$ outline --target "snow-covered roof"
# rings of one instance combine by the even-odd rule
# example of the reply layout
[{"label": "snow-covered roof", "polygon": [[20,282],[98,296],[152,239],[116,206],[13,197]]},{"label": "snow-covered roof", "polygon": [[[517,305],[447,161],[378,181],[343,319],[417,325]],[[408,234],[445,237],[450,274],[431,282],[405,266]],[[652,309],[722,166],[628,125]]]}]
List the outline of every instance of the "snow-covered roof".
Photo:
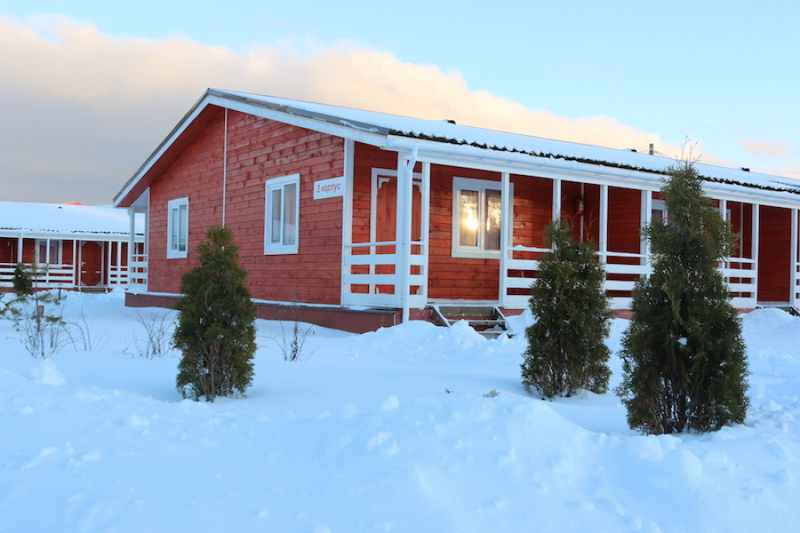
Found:
[{"label": "snow-covered roof", "polygon": [[[0,231],[7,231],[37,233],[70,234],[125,235],[129,233],[130,224],[127,210],[114,208],[110,206],[91,206],[79,204],[52,204],[5,201],[0,201]],[[137,217],[136,226],[136,234],[144,234],[143,220]]]},{"label": "snow-covered roof", "polygon": [[[637,180],[649,183],[648,187],[660,188],[660,178],[677,162],[673,159],[624,149],[617,149],[549,139],[460,125],[447,120],[431,120],[240,92],[209,89],[115,197],[115,205],[119,205],[195,118],[210,104],[269,118],[395,150],[419,150],[420,158],[447,164],[483,164],[486,169],[502,169],[514,173],[569,179],[570,174],[579,174],[585,179],[600,176],[611,177],[622,186],[628,180]],[[800,180],[749,171],[743,168],[734,168],[698,163],[694,166],[703,179],[721,190],[738,195],[757,196],[771,202],[800,205]]]},{"label": "snow-covered roof", "polygon": [[[275,107],[280,110],[292,114],[298,114],[371,132],[483,149],[488,151],[564,160],[661,174],[676,163],[674,159],[637,152],[629,149],[617,149],[549,139],[455,124],[447,120],[430,120],[273,97],[227,91],[209,90],[209,94],[232,97]],[[795,193],[800,195],[800,180],[754,172],[741,168],[733,168],[699,163],[694,166],[706,180]]]}]

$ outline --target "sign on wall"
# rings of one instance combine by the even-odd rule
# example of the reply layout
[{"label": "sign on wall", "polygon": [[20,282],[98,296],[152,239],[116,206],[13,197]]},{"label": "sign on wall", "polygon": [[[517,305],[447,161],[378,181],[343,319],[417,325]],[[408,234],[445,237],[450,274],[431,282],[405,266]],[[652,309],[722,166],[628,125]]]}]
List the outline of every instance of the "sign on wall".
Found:
[{"label": "sign on wall", "polygon": [[344,176],[323,180],[316,181],[314,184],[314,190],[313,199],[319,199],[339,197],[344,196],[345,183]]}]

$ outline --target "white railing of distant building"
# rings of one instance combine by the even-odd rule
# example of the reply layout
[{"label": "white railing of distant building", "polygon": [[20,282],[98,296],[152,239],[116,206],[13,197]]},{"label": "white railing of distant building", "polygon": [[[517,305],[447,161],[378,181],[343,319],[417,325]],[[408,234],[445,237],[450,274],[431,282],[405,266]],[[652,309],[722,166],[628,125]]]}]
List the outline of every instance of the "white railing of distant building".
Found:
[{"label": "white railing of distant building", "polygon": [[[71,288],[75,286],[75,269],[73,264],[50,264],[48,265],[38,265],[36,274],[33,277],[33,282],[37,288],[46,289]],[[0,286],[5,287],[12,287],[14,272],[18,263],[0,263]],[[31,264],[23,264],[24,267],[31,268]]]}]

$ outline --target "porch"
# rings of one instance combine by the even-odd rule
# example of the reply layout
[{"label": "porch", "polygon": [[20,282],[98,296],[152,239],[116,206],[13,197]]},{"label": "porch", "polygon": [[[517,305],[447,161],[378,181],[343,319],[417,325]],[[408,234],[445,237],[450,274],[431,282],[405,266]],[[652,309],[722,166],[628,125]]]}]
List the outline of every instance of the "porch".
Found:
[{"label": "porch", "polygon": [[[547,252],[542,232],[551,219],[566,218],[577,238],[596,242],[598,258],[607,272],[605,286],[613,311],[629,311],[635,281],[650,275],[652,267],[647,241],[641,238],[641,227],[668,215],[658,192],[658,179],[637,182],[635,188],[593,177],[583,181],[451,166],[418,160],[413,152],[399,153],[395,165],[370,153],[370,168],[355,165],[345,199],[345,224],[343,248],[342,305],[352,307],[403,309],[404,319],[444,300],[489,301],[512,314],[526,309],[541,254]],[[763,306],[797,306],[800,302],[800,259],[798,255],[798,210],[745,201],[741,196],[718,197],[714,203],[738,235],[734,255],[718,266],[737,309],[748,310]],[[474,208],[471,216],[464,215],[468,208]]]}]

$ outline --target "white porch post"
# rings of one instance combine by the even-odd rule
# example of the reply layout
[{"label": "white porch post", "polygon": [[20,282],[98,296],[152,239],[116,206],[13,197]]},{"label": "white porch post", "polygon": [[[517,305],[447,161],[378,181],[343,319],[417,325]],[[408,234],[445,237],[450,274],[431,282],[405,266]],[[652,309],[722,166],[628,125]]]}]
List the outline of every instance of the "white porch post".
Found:
[{"label": "white porch post", "polygon": [[560,219],[561,211],[561,201],[562,179],[553,179],[553,193],[551,215],[552,220],[556,221]]},{"label": "white porch post", "polygon": [[428,286],[430,282],[429,271],[429,250],[430,204],[430,162],[422,162],[422,169],[421,198],[421,224],[420,239],[421,243],[420,248],[420,252],[422,255],[422,265],[420,274],[424,277],[424,283],[422,287],[422,295],[426,302],[428,297]]},{"label": "white porch post", "polygon": [[757,304],[758,301],[758,289],[759,271],[758,267],[759,253],[760,227],[760,213],[759,204],[752,204],[752,252],[755,284],[754,291],[754,299]]},{"label": "white porch post", "polygon": [[599,232],[599,252],[602,264],[607,262],[607,245],[608,215],[608,185],[601,185],[600,190],[600,209]]},{"label": "white porch post", "polygon": [[17,256],[17,263],[22,263],[23,261],[23,255],[24,237],[22,233],[20,233],[18,237]]},{"label": "white porch post", "polygon": [[349,274],[350,268],[345,261],[352,251],[352,218],[353,214],[354,162],[354,140],[346,139],[344,146],[344,156],[343,169],[345,185],[345,189],[343,198],[342,251],[340,304],[346,305],[346,295],[350,293],[350,285],[345,283],[345,275]]},{"label": "white porch post", "polygon": [[[135,227],[136,211],[136,207],[132,206],[128,208],[129,218],[128,254],[126,270],[127,270],[127,282],[126,284],[129,288],[134,274],[134,270],[132,266],[135,256],[135,246],[136,231]],[[149,230],[149,229],[146,224],[145,229],[146,236]]]},{"label": "white porch post", "polygon": [[116,263],[117,269],[116,284],[119,285],[123,283],[123,276],[124,272],[122,266],[122,242],[117,240],[116,245]]},{"label": "white porch post", "polygon": [[410,315],[410,305],[409,301],[410,285],[409,280],[410,270],[411,236],[413,185],[413,169],[416,162],[416,150],[411,154],[398,152],[398,170],[396,224],[396,242],[395,251],[396,259],[395,274],[397,281],[395,288],[395,295],[402,310],[402,322],[408,322]]},{"label": "white porch post", "polygon": [[[721,218],[725,221],[729,222],[727,215],[727,200],[723,199],[718,199],[719,205],[718,206]],[[719,263],[719,268],[725,268],[726,266],[725,261]],[[726,284],[729,279],[725,278]]]},{"label": "white porch post", "polygon": [[513,221],[510,216],[513,203],[510,192],[510,174],[504,171],[501,175],[501,195],[502,203],[501,207],[500,242],[499,281],[499,300],[501,305],[505,306],[506,295],[507,291],[506,286],[507,273],[506,264],[510,254],[512,254],[511,247],[513,244]]},{"label": "white porch post", "polygon": [[791,285],[790,296],[790,304],[794,307],[796,306],[797,298],[797,285],[798,237],[798,209],[791,209],[791,243],[790,247],[791,251],[791,257],[790,266],[791,270],[790,281]]},{"label": "white porch post", "polygon": [[[641,193],[642,201],[641,199],[642,210],[640,216],[640,230],[648,226],[652,221],[652,191],[648,190],[643,190]],[[642,235],[641,240],[641,253],[643,256],[643,265],[648,267],[647,271],[651,263],[650,252],[650,241]]]}]

